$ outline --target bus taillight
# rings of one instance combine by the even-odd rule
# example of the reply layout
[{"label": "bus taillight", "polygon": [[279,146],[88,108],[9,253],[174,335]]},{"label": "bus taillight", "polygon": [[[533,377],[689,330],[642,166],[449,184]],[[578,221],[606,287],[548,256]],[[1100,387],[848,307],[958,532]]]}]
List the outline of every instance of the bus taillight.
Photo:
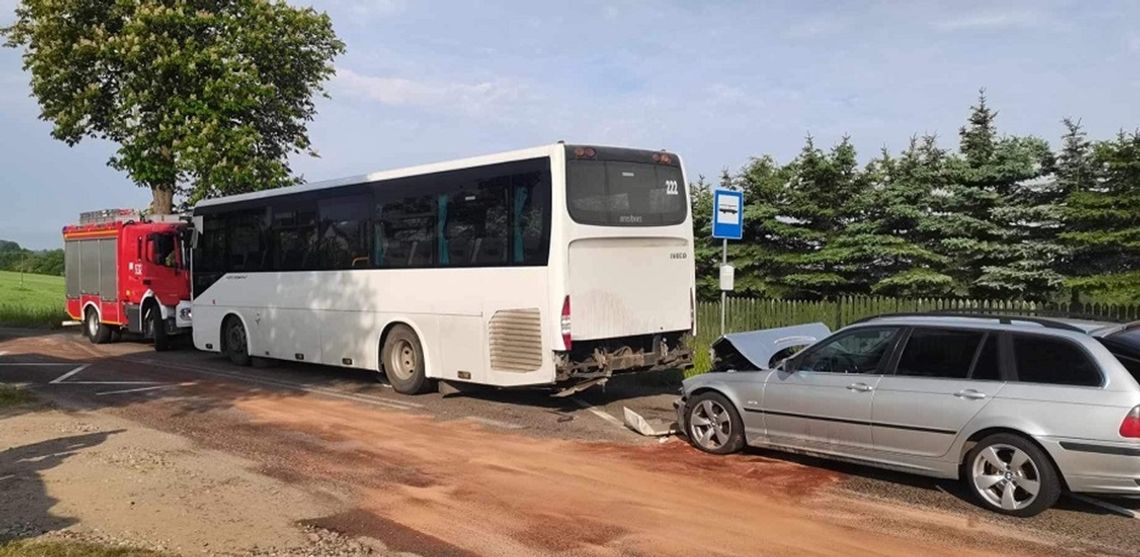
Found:
[{"label": "bus taillight", "polygon": [[560,328],[565,350],[569,351],[572,345],[570,297],[567,295],[564,299],[564,301],[561,312],[560,323]]}]

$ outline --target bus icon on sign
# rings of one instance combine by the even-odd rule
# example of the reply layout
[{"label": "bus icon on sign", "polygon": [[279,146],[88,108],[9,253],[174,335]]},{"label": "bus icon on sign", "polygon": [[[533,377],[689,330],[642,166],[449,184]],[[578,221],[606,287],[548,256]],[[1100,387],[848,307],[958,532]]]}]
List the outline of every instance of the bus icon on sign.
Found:
[{"label": "bus icon on sign", "polygon": [[714,208],[712,237],[720,239],[741,239],[743,234],[743,192],[728,190],[714,190]]}]

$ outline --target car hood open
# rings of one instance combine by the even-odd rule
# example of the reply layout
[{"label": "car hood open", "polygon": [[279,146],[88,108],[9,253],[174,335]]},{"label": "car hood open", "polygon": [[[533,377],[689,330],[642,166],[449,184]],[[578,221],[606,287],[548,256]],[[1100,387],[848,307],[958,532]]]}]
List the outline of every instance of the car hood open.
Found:
[{"label": "car hood open", "polygon": [[753,365],[755,369],[769,369],[772,358],[780,352],[789,348],[808,346],[829,335],[831,330],[823,323],[812,323],[800,325],[726,334],[714,342],[712,347],[720,359],[726,359],[729,354],[734,353]]}]

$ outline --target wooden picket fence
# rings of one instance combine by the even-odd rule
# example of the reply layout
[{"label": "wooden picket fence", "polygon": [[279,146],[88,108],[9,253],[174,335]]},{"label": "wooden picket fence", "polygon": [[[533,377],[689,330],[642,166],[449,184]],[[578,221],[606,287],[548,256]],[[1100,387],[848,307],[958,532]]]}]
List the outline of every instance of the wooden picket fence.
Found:
[{"label": "wooden picket fence", "polygon": [[[1023,315],[1073,317],[1122,322],[1140,320],[1140,304],[1083,304],[932,298],[907,299],[874,297],[845,297],[834,300],[816,301],[745,298],[728,298],[726,305],[726,332],[735,332],[823,321],[833,330],[863,318],[886,313],[949,311],[981,313],[1009,313]],[[703,348],[709,346],[720,334],[720,302],[698,302],[696,347]]]}]

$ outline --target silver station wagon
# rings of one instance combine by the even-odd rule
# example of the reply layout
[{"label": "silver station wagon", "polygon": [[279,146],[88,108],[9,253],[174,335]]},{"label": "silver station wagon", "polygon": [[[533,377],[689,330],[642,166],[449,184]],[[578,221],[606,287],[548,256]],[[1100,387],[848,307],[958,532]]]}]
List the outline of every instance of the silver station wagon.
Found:
[{"label": "silver station wagon", "polygon": [[[677,422],[695,447],[717,455],[735,452],[747,445],[796,452],[940,478],[959,478],[982,506],[1012,516],[1032,516],[1052,506],[1064,490],[1140,497],[1140,323],[1126,325],[1078,320],[986,315],[913,314],[883,316],[864,320],[832,334],[821,324],[726,335],[715,346],[721,366],[736,369],[704,374],[684,381]],[[809,345],[789,358],[792,349]]]}]

